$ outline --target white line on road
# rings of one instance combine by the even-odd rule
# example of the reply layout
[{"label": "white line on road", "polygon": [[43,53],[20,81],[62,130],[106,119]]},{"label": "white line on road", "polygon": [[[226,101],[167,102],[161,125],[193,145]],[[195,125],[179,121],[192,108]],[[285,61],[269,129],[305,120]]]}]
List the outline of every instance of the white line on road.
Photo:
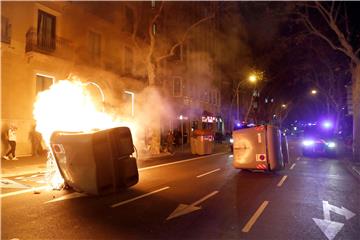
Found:
[{"label": "white line on road", "polygon": [[281,187],[285,180],[286,180],[287,176],[286,174],[285,176],[283,176],[279,183],[276,185],[279,187]]},{"label": "white line on road", "polygon": [[257,210],[254,214],[246,224],[242,230],[242,232],[249,232],[256,221],[260,216],[267,206],[269,202],[268,201],[264,201]]},{"label": "white line on road", "polygon": [[38,187],[30,189],[29,189],[13,192],[2,194],[1,193],[0,198],[2,198],[18,195],[25,193],[34,192],[48,189],[51,188],[47,185],[45,186]]},{"label": "white line on road", "polygon": [[207,175],[218,171],[222,169],[218,168],[216,169],[203,174],[197,176],[197,178],[200,178]]},{"label": "white line on road", "polygon": [[137,170],[142,171],[152,169],[165,166],[172,165],[176,164],[183,163],[196,160],[210,157],[220,155],[226,154],[228,152],[221,152],[223,153],[218,153],[210,155],[203,156],[189,159],[185,160],[182,160],[174,162],[163,164],[152,166],[148,167],[140,168]]},{"label": "white line on road", "polygon": [[219,191],[213,191],[213,192],[209,194],[197,201],[192,204],[194,206],[198,205],[203,202],[210,198],[211,197],[217,194]]},{"label": "white line on road", "polygon": [[150,195],[152,195],[159,192],[166,190],[170,188],[169,186],[163,188],[144,194],[139,196],[131,199],[127,200],[111,205],[112,209],[113,208],[126,204],[130,202],[132,202],[139,199],[146,197]]},{"label": "white line on road", "polygon": [[290,170],[294,170],[293,169],[296,165],[294,162],[290,168]]},{"label": "white line on road", "polygon": [[360,171],[357,169],[356,168],[354,165],[352,168],[358,175],[360,175]]}]

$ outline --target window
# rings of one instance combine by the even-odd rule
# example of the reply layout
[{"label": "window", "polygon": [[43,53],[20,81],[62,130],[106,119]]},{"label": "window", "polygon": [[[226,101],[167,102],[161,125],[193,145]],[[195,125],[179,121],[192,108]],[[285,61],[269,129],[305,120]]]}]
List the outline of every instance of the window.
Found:
[{"label": "window", "polygon": [[126,22],[124,26],[124,30],[131,33],[134,31],[134,14],[132,9],[127,6],[126,5],[125,10]]},{"label": "window", "polygon": [[124,52],[124,65],[123,63],[124,69],[124,73],[127,74],[128,74],[132,73],[132,71],[134,63],[133,54],[133,50],[129,47],[125,47]]},{"label": "window", "polygon": [[176,97],[180,97],[182,94],[182,79],[179,77],[174,77],[173,80],[173,96]]},{"label": "window", "polygon": [[157,30],[157,26],[155,22],[152,27],[153,36],[154,35],[156,35]]},{"label": "window", "polygon": [[99,58],[101,53],[101,35],[92,31],[89,31],[89,49],[91,57],[95,58]]},{"label": "window", "polygon": [[9,23],[9,19],[5,17],[2,16],[1,19],[1,41],[5,43],[10,43],[11,39],[11,25]]},{"label": "window", "polygon": [[45,90],[49,89],[52,84],[53,84],[54,78],[55,77],[48,76],[37,74],[36,77],[36,94]]},{"label": "window", "polygon": [[46,50],[55,50],[56,27],[56,17],[43,11],[39,10],[38,11],[38,19],[37,40],[37,44],[39,48]]}]

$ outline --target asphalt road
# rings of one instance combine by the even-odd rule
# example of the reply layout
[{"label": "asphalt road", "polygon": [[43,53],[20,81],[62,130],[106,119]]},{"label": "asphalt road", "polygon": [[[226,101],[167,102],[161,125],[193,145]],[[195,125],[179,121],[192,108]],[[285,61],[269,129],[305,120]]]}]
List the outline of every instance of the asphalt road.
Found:
[{"label": "asphalt road", "polygon": [[[287,165],[285,170],[275,173],[256,173],[237,170],[232,167],[232,156],[228,154],[220,154],[162,165],[140,168],[140,180],[138,184],[120,193],[104,196],[88,196],[70,191],[64,191],[18,192],[26,189],[3,189],[1,206],[2,210],[1,233],[2,239],[158,239],[360,239],[360,182],[348,171],[345,161],[338,159],[328,159],[320,158],[312,159],[299,157],[295,147],[291,146],[291,163]],[[34,186],[42,186],[41,176],[28,175],[11,179],[18,183]]]}]

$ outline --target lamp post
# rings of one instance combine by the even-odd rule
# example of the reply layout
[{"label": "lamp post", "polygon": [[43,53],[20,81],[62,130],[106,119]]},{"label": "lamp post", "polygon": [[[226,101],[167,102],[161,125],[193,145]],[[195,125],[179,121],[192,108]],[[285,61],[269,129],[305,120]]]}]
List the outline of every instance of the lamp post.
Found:
[{"label": "lamp post", "polygon": [[254,85],[254,90],[252,94],[250,103],[245,119],[246,123],[247,121],[248,116],[250,113],[251,109],[253,106],[254,95],[255,95],[257,91],[256,88],[256,84],[258,79],[256,75],[255,74],[251,74],[248,79],[251,84],[252,82],[255,86]]},{"label": "lamp post", "polygon": [[312,95],[316,95],[317,94],[317,90],[316,89],[312,89],[311,92]]},{"label": "lamp post", "polygon": [[182,138],[184,137],[183,130],[183,117],[181,114],[179,118],[180,119],[181,125],[181,137],[182,151],[183,152],[184,139]]}]

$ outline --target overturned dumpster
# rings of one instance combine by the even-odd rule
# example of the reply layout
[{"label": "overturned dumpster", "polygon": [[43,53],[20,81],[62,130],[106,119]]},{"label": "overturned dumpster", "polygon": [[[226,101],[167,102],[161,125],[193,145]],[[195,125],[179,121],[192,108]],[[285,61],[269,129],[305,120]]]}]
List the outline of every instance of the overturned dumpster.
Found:
[{"label": "overturned dumpster", "polygon": [[51,137],[51,148],[62,177],[67,185],[77,191],[97,195],[116,192],[122,189],[135,185],[138,181],[138,171],[136,161],[132,156],[134,149],[130,129],[126,127],[119,127],[88,133],[60,132],[54,132]]},{"label": "overturned dumpster", "polygon": [[284,160],[282,147],[280,130],[277,127],[269,125],[262,125],[255,127],[240,129],[233,132],[233,147],[234,151],[233,158],[233,166],[238,169],[261,170],[266,171],[270,170],[273,171],[283,169],[284,165]]}]

